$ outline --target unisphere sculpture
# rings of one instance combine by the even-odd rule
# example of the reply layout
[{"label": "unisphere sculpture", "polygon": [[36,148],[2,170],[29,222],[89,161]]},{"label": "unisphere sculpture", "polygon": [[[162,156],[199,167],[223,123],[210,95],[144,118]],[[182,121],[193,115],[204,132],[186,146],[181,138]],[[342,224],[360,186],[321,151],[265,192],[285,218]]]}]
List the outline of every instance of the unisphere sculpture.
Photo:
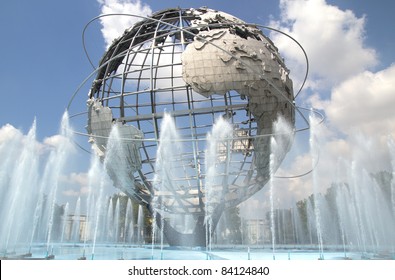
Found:
[{"label": "unisphere sculpture", "polygon": [[[275,139],[282,136],[283,152],[277,155],[276,165],[270,169],[270,140],[273,133],[273,124],[279,116],[286,120],[293,129],[295,121],[295,113],[293,89],[288,70],[273,43],[260,29],[226,13],[205,8],[193,9],[174,8],[158,12],[127,29],[121,37],[115,40],[104,55],[97,70],[97,75],[89,92],[87,129],[92,146],[102,158],[107,160],[107,170],[116,187],[148,208],[163,231],[169,245],[205,246],[224,209],[236,206],[262,188],[271,176],[270,172],[277,169],[292,143],[292,135],[274,135]],[[118,145],[111,141],[112,136],[119,140]]]}]

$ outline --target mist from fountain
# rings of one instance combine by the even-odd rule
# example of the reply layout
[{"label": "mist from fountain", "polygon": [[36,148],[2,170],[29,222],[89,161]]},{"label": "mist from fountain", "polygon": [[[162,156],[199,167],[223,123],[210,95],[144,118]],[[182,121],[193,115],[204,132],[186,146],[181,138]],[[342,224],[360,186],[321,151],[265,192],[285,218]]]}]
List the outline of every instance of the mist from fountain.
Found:
[{"label": "mist from fountain", "polygon": [[321,126],[319,125],[319,121],[314,115],[312,111],[309,118],[310,120],[310,137],[309,141],[310,145],[311,160],[312,166],[312,181],[313,187],[314,207],[315,223],[318,241],[318,246],[320,254],[320,259],[324,259],[324,253],[323,255],[324,250],[323,245],[321,213],[320,208],[320,199],[319,195],[320,191],[320,176],[317,171],[316,167],[318,163],[320,154],[320,142],[322,135],[320,130]]},{"label": "mist from fountain", "polygon": [[114,217],[114,233],[113,242],[117,243],[119,242],[121,237],[122,237],[121,232],[123,229],[123,227],[121,227],[120,220],[120,203],[119,196],[116,201]]},{"label": "mist from fountain", "polygon": [[88,183],[90,192],[92,192],[93,188],[99,186],[99,192],[98,197],[93,206],[95,210],[91,212],[94,214],[93,226],[92,247],[91,255],[91,259],[94,259],[95,253],[96,244],[99,237],[104,236],[105,233],[103,229],[105,225],[104,220],[104,215],[106,208],[103,206],[106,205],[105,200],[104,191],[107,180],[105,174],[105,169],[100,163],[99,157],[93,154],[91,160],[91,167],[88,173],[89,182]]},{"label": "mist from fountain", "polygon": [[45,240],[48,252],[51,244],[56,239],[53,235],[56,229],[54,227],[54,216],[57,210],[56,208],[57,194],[59,179],[68,156],[75,149],[71,144],[71,140],[70,129],[68,121],[68,115],[66,111],[62,117],[60,134],[58,144],[52,150],[47,158],[42,177],[40,174],[40,162],[41,148],[36,139],[36,120],[33,124],[26,137],[21,134],[17,133],[14,137],[2,142],[0,149],[3,159],[1,164],[0,183],[1,195],[2,199],[0,217],[3,222],[0,232],[0,240],[2,249],[6,255],[10,246],[14,247],[21,243],[30,244],[36,240]]},{"label": "mist from fountain", "polygon": [[275,220],[274,190],[275,186],[275,174],[281,162],[279,159],[282,159],[284,154],[286,154],[288,151],[292,142],[294,131],[284,118],[283,119],[280,115],[273,124],[273,134],[270,141],[270,150],[271,148],[269,165],[270,173],[269,188],[270,210],[270,221],[271,239],[272,247],[273,259],[275,259],[276,233]]},{"label": "mist from fountain", "polygon": [[72,230],[71,237],[71,241],[78,243],[80,240],[80,226],[81,208],[81,199],[82,198],[78,197],[72,221],[72,226],[71,224]]},{"label": "mist from fountain", "polygon": [[104,233],[105,235],[105,242],[106,242],[110,243],[113,239],[114,230],[113,207],[113,203],[111,199],[109,199],[109,205],[108,203],[106,218],[104,223],[105,227]]},{"label": "mist from fountain", "polygon": [[[212,216],[217,206],[221,203],[224,196],[223,191],[227,189],[228,181],[228,175],[231,153],[231,144],[233,136],[233,129],[231,124],[223,118],[219,117],[214,124],[211,132],[207,134],[207,147],[205,153],[205,162],[206,174],[204,187],[206,200],[205,203],[205,213],[206,235],[206,247],[208,251],[211,251],[212,245],[212,237],[214,229]],[[220,150],[221,145],[224,149]]]},{"label": "mist from fountain", "polygon": [[273,260],[275,260],[275,256],[276,234],[275,221],[274,190],[274,174],[273,169],[274,163],[274,158],[275,156],[273,152],[273,149],[275,145],[275,141],[273,137],[272,136],[271,143],[271,147],[272,151],[270,155],[270,165],[271,173],[270,171],[269,189],[270,209],[270,224],[271,238],[272,248]]},{"label": "mist from fountain", "polygon": [[[36,151],[37,147],[36,142],[36,122],[35,120],[25,139],[20,135],[15,135],[16,137],[5,142],[0,148],[1,152],[5,154],[5,159],[0,169],[2,181],[0,182],[1,186],[1,194],[2,200],[0,217],[2,222],[0,238],[2,249],[6,255],[9,247],[13,247],[20,241],[26,241],[25,233],[31,231],[31,224],[30,220],[32,220],[31,213],[34,212],[34,202],[29,197],[38,195],[34,191],[38,181],[38,159]],[[30,215],[29,221],[25,218]],[[22,204],[26,207],[21,207]]]},{"label": "mist from fountain", "polygon": [[[1,251],[5,257],[21,244],[33,246],[40,241],[49,255],[56,242],[84,242],[84,246],[92,246],[92,258],[94,258],[96,245],[121,243],[144,244],[144,214],[142,205],[134,210],[133,203],[129,198],[124,206],[119,199],[111,201],[104,190],[112,184],[106,172],[106,166],[117,160],[119,149],[115,135],[116,129],[110,138],[107,151],[109,156],[102,164],[98,157],[93,154],[88,175],[88,197],[76,197],[59,208],[58,203],[61,190],[58,184],[66,166],[68,157],[74,149],[65,114],[62,123],[60,143],[45,155],[36,139],[36,121],[26,135],[17,131],[10,139],[3,140],[0,145],[0,195],[1,199],[0,216],[2,223],[0,230]],[[333,186],[325,193],[321,186],[321,179],[327,170],[320,168],[313,169],[312,180],[317,187],[313,196],[306,200],[306,218],[298,207],[293,207],[290,216],[293,225],[292,231],[288,230],[287,214],[275,208],[277,178],[273,178],[273,191],[272,224],[275,229],[271,236],[277,240],[265,240],[277,250],[271,253],[278,258],[281,245],[290,240],[295,240],[293,246],[303,245],[312,248],[318,246],[321,258],[328,247],[332,246],[343,249],[345,259],[353,252],[359,251],[364,256],[369,253],[394,252],[395,242],[395,179],[380,178],[366,171],[357,154],[351,161],[340,159],[337,163],[338,174],[333,176]],[[219,119],[209,136],[206,153],[207,210],[206,221],[210,222],[210,209],[217,204],[221,196],[216,191],[216,187],[226,183],[227,160],[228,150],[221,149],[221,155],[215,147],[227,147],[227,139],[234,137],[232,130],[225,121]],[[218,244],[226,245],[227,235],[230,220],[222,217],[214,234]],[[315,149],[322,149],[325,136],[314,128],[310,137],[314,141],[311,153],[314,162]],[[387,143],[392,162],[392,170],[388,174],[394,177],[395,150],[393,141],[390,137]],[[171,167],[159,176],[171,181],[175,176]],[[363,152],[369,149],[362,138],[355,147]],[[176,224],[188,230],[190,224],[188,219],[180,219]],[[281,138],[276,137],[272,149],[276,150],[275,145],[282,147]],[[260,228],[256,228],[254,240],[258,241],[258,235],[264,235]],[[74,232],[70,234],[69,215],[72,215]],[[121,217],[121,207],[125,208],[126,217]],[[84,228],[80,223],[83,216],[86,218]],[[258,214],[254,219],[261,220],[262,214]],[[279,136],[283,133],[281,129],[274,134]],[[110,231],[108,227],[112,227],[112,236],[108,235]],[[250,245],[243,236],[245,246]],[[274,150],[272,161],[277,158]],[[161,246],[166,246],[162,237]],[[76,232],[79,227],[82,235]],[[244,233],[250,229],[242,228]],[[291,231],[293,236],[289,237]]]},{"label": "mist from fountain", "polygon": [[395,216],[395,144],[394,140],[390,137],[388,137],[387,143],[389,150],[391,160],[392,170],[391,192],[391,201],[392,211]]},{"label": "mist from fountain", "polygon": [[124,244],[129,243],[129,244],[133,242],[134,234],[134,215],[133,204],[130,198],[127,199],[126,209],[124,229]]},{"label": "mist from fountain", "polygon": [[144,216],[143,207],[144,206],[140,205],[138,207],[138,211],[137,228],[137,243],[140,244],[144,244]]},{"label": "mist from fountain", "polygon": [[395,241],[393,233],[395,229],[394,216],[389,201],[389,197],[386,197],[382,190],[377,183],[367,171],[360,166],[354,161],[346,167],[349,178],[346,183],[341,184],[336,191],[336,206],[347,244],[362,252],[383,250],[385,248],[393,248]]},{"label": "mist from fountain", "polygon": [[62,117],[60,134],[62,138],[59,144],[53,152],[51,152],[49,159],[47,163],[50,171],[47,175],[48,185],[50,189],[48,197],[48,201],[50,202],[49,209],[49,216],[47,234],[47,252],[49,252],[49,247],[52,241],[53,227],[54,223],[58,192],[59,178],[61,177],[62,171],[69,156],[71,151],[74,147],[72,143],[72,135],[71,130],[69,124],[69,117],[67,112],[65,112]]},{"label": "mist from fountain", "polygon": [[[170,114],[165,112],[161,123],[160,130],[159,144],[157,150],[155,164],[155,175],[153,181],[153,186],[155,190],[155,195],[153,199],[154,211],[156,212],[153,214],[154,220],[152,230],[152,247],[155,241],[158,221],[155,220],[159,217],[155,214],[160,213],[160,224],[163,225],[165,219],[169,220],[172,227],[181,232],[185,232],[188,230],[184,228],[183,215],[178,215],[170,213],[166,208],[170,205],[177,195],[177,191],[181,190],[183,187],[177,179],[179,178],[178,174],[183,174],[183,171],[177,162],[179,162],[181,158],[183,148],[181,143],[181,139],[176,128],[174,121]],[[159,229],[160,248],[163,250],[164,242],[164,226]]]},{"label": "mist from fountain", "polygon": [[215,244],[226,244],[227,240],[228,230],[228,220],[226,216],[227,215],[222,215],[218,222],[215,232]]},{"label": "mist from fountain", "polygon": [[67,218],[69,215],[69,204],[68,201],[65,205],[64,210],[61,229],[61,234],[60,243],[62,243],[66,240],[64,238],[65,236],[66,229],[67,223]]}]

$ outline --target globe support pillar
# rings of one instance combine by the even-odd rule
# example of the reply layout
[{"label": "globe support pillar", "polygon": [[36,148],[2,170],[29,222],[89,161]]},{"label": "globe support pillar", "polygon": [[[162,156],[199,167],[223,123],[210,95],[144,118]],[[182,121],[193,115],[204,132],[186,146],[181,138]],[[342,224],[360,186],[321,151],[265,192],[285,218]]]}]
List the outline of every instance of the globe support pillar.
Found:
[{"label": "globe support pillar", "polygon": [[211,239],[214,231],[223,212],[224,208],[224,204],[219,205],[214,212],[212,216],[211,229],[210,233],[206,223],[206,216],[198,216],[193,232],[187,234],[181,233],[176,230],[170,225],[169,221],[162,219],[162,216],[158,212],[154,210],[151,204],[148,204],[147,207],[149,211],[155,218],[156,223],[159,228],[163,229],[163,233],[167,241],[170,246],[195,247],[200,247],[205,248],[209,244],[209,240],[207,240],[207,237]]}]

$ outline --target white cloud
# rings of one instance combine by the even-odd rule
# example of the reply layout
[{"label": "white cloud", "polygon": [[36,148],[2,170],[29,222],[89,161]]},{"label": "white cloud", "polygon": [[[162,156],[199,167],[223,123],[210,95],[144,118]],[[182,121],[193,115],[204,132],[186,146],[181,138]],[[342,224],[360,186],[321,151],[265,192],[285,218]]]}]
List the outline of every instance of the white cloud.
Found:
[{"label": "white cloud", "polygon": [[[12,156],[16,157],[18,153],[27,148],[31,148],[32,143],[34,143],[35,152],[37,153],[37,156],[42,156],[49,152],[51,149],[60,147],[61,145],[65,146],[70,147],[69,152],[74,150],[70,139],[64,136],[59,134],[44,138],[43,142],[35,139],[35,126],[32,127],[30,132],[26,135],[20,130],[16,128],[10,124],[6,124],[0,128],[0,153],[3,149],[6,154],[8,154],[13,150],[14,155]],[[33,142],[29,142],[29,133],[34,133],[34,138],[32,138]]]},{"label": "white cloud", "polygon": [[80,192],[76,191],[72,189],[68,189],[63,191],[62,190],[62,194],[67,197],[78,197],[80,196]]},{"label": "white cloud", "polygon": [[73,172],[71,173],[66,175],[62,175],[61,179],[65,186],[65,188],[62,192],[62,194],[66,196],[77,197],[79,196],[88,195],[90,191],[89,184],[89,177],[88,173],[84,172],[78,172],[80,173]]},{"label": "white cloud", "polygon": [[[309,57],[310,67],[310,74],[308,85],[314,92],[307,100],[313,107],[324,111],[327,117],[326,122],[321,128],[320,161],[315,171],[319,174],[320,185],[325,189],[332,183],[345,177],[344,168],[338,166],[349,166],[352,161],[356,162],[369,172],[376,172],[390,168],[390,159],[387,142],[389,136],[395,137],[395,116],[393,108],[395,101],[395,64],[381,71],[374,72],[370,69],[378,64],[377,55],[375,50],[365,45],[365,30],[366,16],[358,18],[351,10],[342,10],[335,6],[327,4],[325,0],[280,0],[281,15],[279,20],[272,21],[272,25],[288,33],[300,42],[305,49]],[[304,59],[300,50],[291,45],[289,39],[281,35],[272,33],[272,38],[281,53],[285,56],[287,65],[291,70],[291,75],[296,76],[296,84],[300,81],[304,66]],[[278,195],[285,198],[287,194],[292,193],[298,199],[306,197],[313,192],[312,177],[308,176],[290,180]],[[300,174],[311,168],[311,155],[307,153],[295,157],[293,164],[283,173],[292,174]],[[331,96],[323,96],[329,92]]]},{"label": "white cloud", "polygon": [[[101,10],[102,14],[130,14],[140,16],[148,16],[152,14],[152,10],[147,4],[143,3],[139,0],[97,0],[101,5]],[[118,16],[110,16],[102,17],[100,21],[103,27],[101,30],[106,43],[107,48],[112,42],[115,39],[122,35],[125,30],[130,27],[134,24],[142,19],[138,17],[116,15]]]},{"label": "white cloud", "polygon": [[[334,136],[330,137],[326,136],[331,129],[327,127],[324,124],[320,126],[320,132],[318,136],[319,145],[317,154],[313,155],[310,151],[295,157],[291,165],[284,170],[280,170],[275,174],[281,176],[297,176],[311,170],[316,173],[317,183],[316,190],[321,193],[325,193],[326,189],[330,187],[332,183],[349,181],[348,173],[353,163],[361,169],[365,170],[369,173],[375,173],[386,170],[392,170],[391,163],[395,158],[391,158],[389,151],[391,141],[389,141],[388,135],[368,135],[358,132],[345,136],[345,139]],[[275,194],[282,203],[281,206],[286,207],[296,201],[306,198],[314,192],[313,179],[313,173],[304,176],[291,179],[276,179],[276,192]],[[318,164],[313,167],[312,160],[313,156],[318,159]]]},{"label": "white cloud", "polygon": [[[332,94],[330,98],[326,100],[322,100],[318,94],[311,96],[310,101],[314,107],[324,110],[327,116],[327,122],[331,131],[336,132],[340,132],[342,136],[338,136],[332,140],[332,153],[343,155],[337,150],[344,150],[346,145],[348,150],[347,156],[356,158],[364,163],[365,167],[370,171],[376,171],[389,168],[388,137],[395,139],[395,116],[394,112],[395,96],[394,92],[395,86],[395,64],[387,68],[377,72],[364,71],[344,81],[332,89]],[[331,134],[335,137],[336,133]]]},{"label": "white cloud", "polygon": [[[358,18],[352,11],[348,10],[344,11],[335,6],[329,5],[323,0],[280,0],[281,16],[280,20],[272,21],[271,25],[276,27],[288,33],[296,39],[305,49],[308,55],[310,64],[310,75],[313,79],[308,84],[312,87],[322,88],[326,86],[335,84],[368,68],[374,66],[377,62],[376,53],[374,49],[369,48],[364,45],[364,35],[365,17]],[[289,39],[282,35],[274,32],[271,36],[276,45],[284,56],[289,67],[294,70],[290,73],[302,73],[305,66],[304,58],[301,51],[297,48],[295,44],[291,44]],[[301,76],[296,78],[300,80]]]},{"label": "white cloud", "polygon": [[[16,157],[18,153],[20,153],[26,146],[26,141],[28,141],[28,135],[24,135],[21,131],[10,124],[4,124],[0,129],[0,154],[2,154],[3,158],[7,156],[5,155],[11,156],[11,152],[13,154],[12,157]],[[45,152],[45,145],[42,143],[34,139],[34,147],[39,156],[40,155]],[[35,128],[31,128],[35,132]]]},{"label": "white cloud", "polygon": [[345,81],[333,89],[331,99],[323,104],[325,110],[332,125],[336,127],[346,134],[353,134],[356,130],[369,135],[375,135],[379,134],[384,135],[392,134],[395,138],[395,115],[394,111],[395,97],[395,64],[385,69],[375,73],[368,71],[363,72]]},{"label": "white cloud", "polygon": [[55,135],[48,137],[46,137],[43,141],[44,144],[50,147],[58,147],[58,146],[63,144],[70,141],[64,136],[57,134],[59,135]]},{"label": "white cloud", "polygon": [[6,124],[0,128],[0,144],[10,141],[17,138],[22,137],[22,133],[20,131],[10,124]]},{"label": "white cloud", "polygon": [[74,173],[74,172],[69,175],[69,179],[71,183],[75,183],[81,186],[81,187],[85,187],[88,186],[88,181],[89,181],[87,173]]}]

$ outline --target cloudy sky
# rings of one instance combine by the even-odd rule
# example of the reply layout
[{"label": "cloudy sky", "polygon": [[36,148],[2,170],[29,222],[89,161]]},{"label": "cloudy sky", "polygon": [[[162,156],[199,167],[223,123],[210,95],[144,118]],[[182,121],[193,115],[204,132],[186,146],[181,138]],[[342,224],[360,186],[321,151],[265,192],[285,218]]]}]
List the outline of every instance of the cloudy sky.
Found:
[{"label": "cloudy sky", "polygon": [[[0,93],[2,98],[0,106],[0,144],[17,134],[27,134],[35,118],[37,122],[37,141],[40,147],[56,146],[59,142],[59,123],[71,97],[83,80],[90,75],[92,68],[85,55],[82,45],[82,32],[85,25],[93,18],[103,13],[126,13],[144,15],[170,7],[197,7],[206,6],[232,14],[246,22],[275,27],[290,34],[304,46],[309,58],[309,76],[306,86],[297,99],[297,104],[306,108],[315,107],[326,116],[325,123],[319,128],[320,140],[320,174],[323,186],[333,181],[334,167],[340,158],[349,161],[356,160],[371,172],[391,169],[391,160],[388,145],[389,139],[395,139],[395,20],[393,15],[395,1],[385,0],[379,2],[354,0],[300,0],[202,1],[106,0],[32,1],[22,0],[18,1],[3,1],[0,11],[1,57],[0,80]],[[129,17],[110,17],[92,23],[86,31],[85,40],[88,53],[93,63],[97,63],[108,44],[136,20]],[[81,196],[86,190],[89,155],[74,153],[72,164],[62,176],[63,180],[71,187],[63,191],[66,196]],[[295,86],[299,86],[306,67],[301,51],[284,36],[274,33],[268,33],[285,59]],[[278,173],[285,175],[300,174],[311,169],[311,159],[306,138],[299,137],[287,163]],[[312,192],[309,175],[298,179],[279,181],[278,201],[299,200]]]}]

